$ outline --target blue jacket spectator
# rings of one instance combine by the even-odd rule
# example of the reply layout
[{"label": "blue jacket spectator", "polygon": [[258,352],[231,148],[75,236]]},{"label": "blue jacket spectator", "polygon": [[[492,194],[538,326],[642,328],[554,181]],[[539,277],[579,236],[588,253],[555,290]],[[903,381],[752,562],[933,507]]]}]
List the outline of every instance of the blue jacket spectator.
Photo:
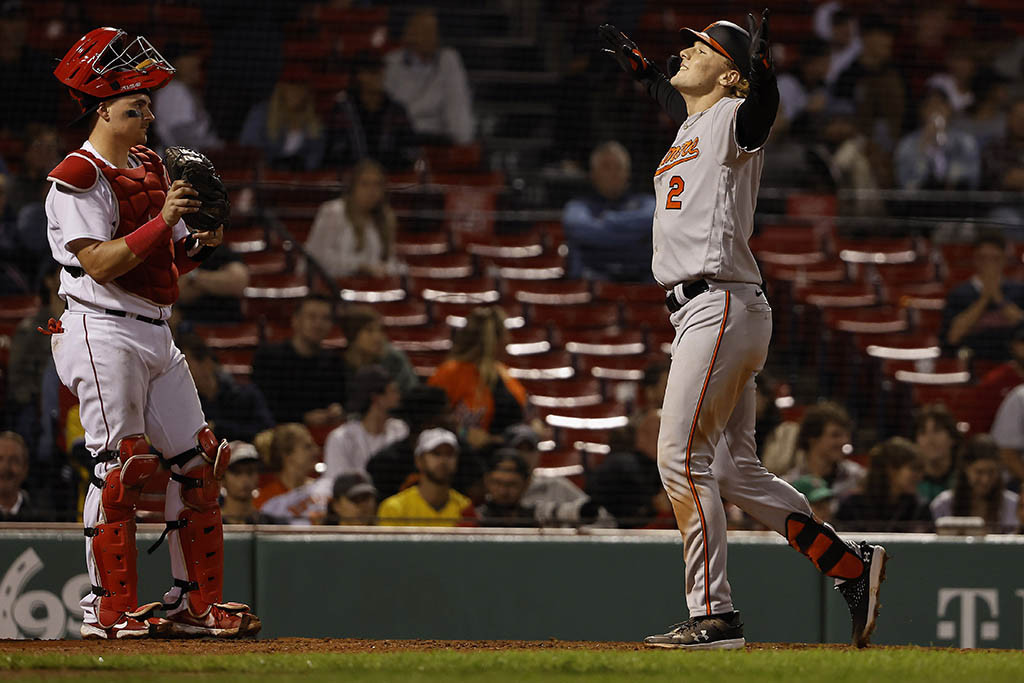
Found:
[{"label": "blue jacket spectator", "polygon": [[601,144],[592,152],[590,160],[590,175],[594,193],[568,202],[563,213],[563,226],[569,248],[567,275],[573,278],[622,281],[651,281],[650,266],[653,254],[652,227],[655,200],[654,195],[628,194],[631,160],[628,152],[620,143],[612,141]]}]

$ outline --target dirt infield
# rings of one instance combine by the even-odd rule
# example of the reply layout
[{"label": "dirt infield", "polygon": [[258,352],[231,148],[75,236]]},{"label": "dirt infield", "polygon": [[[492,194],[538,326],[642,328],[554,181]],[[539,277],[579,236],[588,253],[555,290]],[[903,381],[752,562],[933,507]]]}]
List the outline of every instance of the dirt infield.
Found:
[{"label": "dirt infield", "polygon": [[[655,651],[635,642],[567,641],[556,640],[538,641],[516,641],[506,640],[484,641],[449,640],[376,640],[320,638],[280,638],[264,640],[149,640],[105,641],[57,640],[0,640],[0,653],[17,652],[23,654],[150,654],[219,655],[274,654],[406,652],[421,652],[437,650],[477,651],[526,650]],[[852,646],[835,644],[766,643],[747,643],[746,650],[787,650],[820,649],[853,650]],[[903,646],[899,647],[884,647],[876,649],[918,649],[937,650],[953,648],[920,648]]]}]

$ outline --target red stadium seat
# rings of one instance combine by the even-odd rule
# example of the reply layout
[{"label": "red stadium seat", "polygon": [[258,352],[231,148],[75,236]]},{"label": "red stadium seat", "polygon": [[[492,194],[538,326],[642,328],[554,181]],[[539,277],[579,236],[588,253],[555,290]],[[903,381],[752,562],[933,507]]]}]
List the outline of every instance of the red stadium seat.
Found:
[{"label": "red stadium seat", "polygon": [[450,239],[447,233],[407,233],[399,235],[396,240],[395,249],[396,254],[406,257],[415,256],[435,255],[447,253],[451,248]]},{"label": "red stadium seat", "polygon": [[8,296],[0,296],[0,320],[12,321],[17,322],[24,318],[34,315],[38,310],[40,303],[38,297],[34,295],[10,295]]},{"label": "red stadium seat", "polygon": [[936,271],[935,264],[930,261],[921,261],[916,263],[898,264],[875,264],[875,271],[883,283],[888,287],[894,286],[927,284],[936,282]]},{"label": "red stadium seat", "polygon": [[842,261],[835,259],[818,263],[799,265],[783,265],[763,264],[763,270],[766,278],[787,282],[799,283],[822,282],[844,282],[847,278],[847,267]]},{"label": "red stadium seat", "polygon": [[524,356],[508,356],[504,361],[508,367],[511,375],[521,380],[559,380],[573,378],[575,374],[570,353],[563,351],[554,351],[546,353]]},{"label": "red stadium seat", "polygon": [[918,258],[919,251],[912,238],[873,238],[864,240],[840,240],[837,245],[838,256],[843,261],[849,263],[902,264],[915,262]]},{"label": "red stadium seat", "polygon": [[548,305],[531,305],[529,317],[532,325],[546,325],[556,330],[607,329],[619,325],[618,305],[609,303],[591,303],[574,306]]},{"label": "red stadium seat", "polygon": [[252,372],[252,361],[254,353],[254,349],[238,348],[222,348],[217,350],[217,358],[222,368],[237,378],[248,379]]},{"label": "red stadium seat", "polygon": [[511,235],[499,235],[484,237],[468,237],[463,241],[467,252],[476,256],[485,258],[520,259],[540,256],[544,251],[541,235],[536,231],[531,231],[523,234]]},{"label": "red stadium seat", "polygon": [[255,348],[261,341],[261,328],[256,322],[246,321],[238,323],[214,325],[206,325],[198,324],[194,326],[195,333],[202,337],[208,346],[215,349],[240,348]]},{"label": "red stadium seat", "polygon": [[821,230],[812,226],[770,226],[764,228],[749,241],[751,249],[761,263],[786,266],[812,265],[826,260],[826,237]]},{"label": "red stadium seat", "polygon": [[623,324],[626,329],[634,329],[647,328],[651,330],[670,330],[669,313],[664,302],[664,291],[660,300],[652,303],[642,302],[631,302],[623,306]]},{"label": "red stadium seat", "polygon": [[796,293],[799,300],[810,305],[822,308],[857,308],[875,305],[879,297],[871,286],[862,284],[828,283],[817,283],[813,285],[798,288]]},{"label": "red stadium seat", "polygon": [[498,303],[501,298],[500,292],[490,277],[462,279],[416,278],[410,277],[408,281],[409,291],[425,301],[447,303],[483,305],[492,305]]},{"label": "red stadium seat", "polygon": [[225,229],[224,236],[224,241],[227,247],[236,253],[245,253],[260,252],[267,249],[268,243],[266,231],[263,227],[255,227],[257,228],[233,229]]},{"label": "red stadium seat", "polygon": [[523,328],[506,330],[506,353],[515,356],[527,356],[549,352],[552,348],[546,329],[533,327],[529,328]]},{"label": "red stadium seat", "polygon": [[340,290],[340,296],[343,301],[366,303],[401,301],[406,298],[406,291],[402,285],[401,277],[389,276],[378,278],[357,276],[338,279],[337,284]]},{"label": "red stadium seat", "polygon": [[422,301],[405,300],[392,302],[377,302],[373,304],[373,309],[381,316],[383,325],[388,328],[397,327],[414,327],[428,324],[429,318],[426,305]]},{"label": "red stadium seat", "polygon": [[659,284],[633,283],[625,283],[598,281],[593,283],[593,294],[595,299],[603,301],[614,301],[628,303],[630,307],[636,304],[658,304],[664,309],[665,291]]},{"label": "red stadium seat", "polygon": [[248,268],[250,276],[255,275],[280,274],[285,272],[289,269],[288,254],[282,251],[261,251],[257,252],[244,253],[241,258]]},{"label": "red stadium seat", "polygon": [[640,381],[643,377],[644,371],[654,360],[663,361],[664,357],[660,355],[649,354],[645,355],[613,356],[581,356],[577,362],[580,376],[591,376],[597,379],[615,381]]},{"label": "red stadium seat", "polygon": [[546,410],[551,409],[572,408],[601,404],[604,400],[599,383],[592,379],[563,379],[561,380],[522,380],[528,394],[530,404]]},{"label": "red stadium seat", "polygon": [[596,331],[567,331],[561,335],[564,347],[567,351],[580,356],[618,356],[642,354],[646,352],[646,346],[643,332],[639,330],[629,330],[620,332]]},{"label": "red stadium seat", "polygon": [[564,257],[557,253],[549,253],[536,256],[519,258],[495,258],[489,259],[491,267],[495,268],[501,278],[511,280],[560,280],[565,274]]},{"label": "red stadium seat", "polygon": [[410,254],[404,257],[408,267],[407,274],[411,277],[420,277],[450,279],[468,278],[474,276],[475,268],[472,257],[468,254],[459,252],[450,252],[441,254],[414,255]]},{"label": "red stadium seat", "polygon": [[[440,301],[431,301],[429,305],[432,319],[436,322],[446,322],[449,326],[458,328],[465,326],[467,318],[473,310],[481,306],[494,305],[483,303],[455,303]],[[522,306],[517,303],[501,304],[500,308],[506,314],[505,329],[510,330],[522,329],[525,325],[525,318]]]},{"label": "red stadium seat", "polygon": [[418,351],[450,351],[452,347],[452,338],[451,329],[446,325],[442,324],[428,327],[395,328],[388,330],[388,337],[394,347],[407,352]]},{"label": "red stadium seat", "polygon": [[533,304],[574,306],[591,302],[593,297],[590,291],[589,283],[583,280],[531,280],[505,279],[502,284],[509,299],[523,303]]},{"label": "red stadium seat", "polygon": [[249,285],[244,289],[243,310],[247,318],[265,317],[271,320],[281,320],[290,317],[298,301],[311,293],[304,278],[288,274],[268,275],[251,276]]},{"label": "red stadium seat", "polygon": [[825,310],[825,323],[834,330],[858,334],[891,334],[906,331],[909,327],[906,312],[902,309],[886,306],[876,308]]},{"label": "red stadium seat", "polygon": [[411,351],[406,353],[415,371],[420,377],[429,378],[436,370],[448,357],[448,351]]}]

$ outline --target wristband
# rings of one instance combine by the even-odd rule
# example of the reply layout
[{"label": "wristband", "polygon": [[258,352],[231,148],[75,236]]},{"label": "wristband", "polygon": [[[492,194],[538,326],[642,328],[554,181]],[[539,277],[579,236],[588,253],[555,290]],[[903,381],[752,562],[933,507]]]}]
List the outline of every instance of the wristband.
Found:
[{"label": "wristband", "polygon": [[135,256],[142,260],[146,259],[154,249],[162,243],[166,243],[170,239],[171,229],[166,224],[160,213],[157,216],[134,231],[125,236],[125,243]]}]

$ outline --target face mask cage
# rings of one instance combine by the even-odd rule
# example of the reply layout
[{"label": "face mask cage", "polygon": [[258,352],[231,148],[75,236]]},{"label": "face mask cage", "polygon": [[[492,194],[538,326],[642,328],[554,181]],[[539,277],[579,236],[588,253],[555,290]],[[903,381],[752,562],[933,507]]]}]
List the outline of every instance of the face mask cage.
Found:
[{"label": "face mask cage", "polygon": [[173,74],[175,70],[170,64],[145,37],[139,36],[129,42],[127,34],[123,31],[118,31],[118,33],[98,56],[92,65],[93,72],[101,76],[114,71],[136,71],[144,74],[155,68],[162,69]]}]

